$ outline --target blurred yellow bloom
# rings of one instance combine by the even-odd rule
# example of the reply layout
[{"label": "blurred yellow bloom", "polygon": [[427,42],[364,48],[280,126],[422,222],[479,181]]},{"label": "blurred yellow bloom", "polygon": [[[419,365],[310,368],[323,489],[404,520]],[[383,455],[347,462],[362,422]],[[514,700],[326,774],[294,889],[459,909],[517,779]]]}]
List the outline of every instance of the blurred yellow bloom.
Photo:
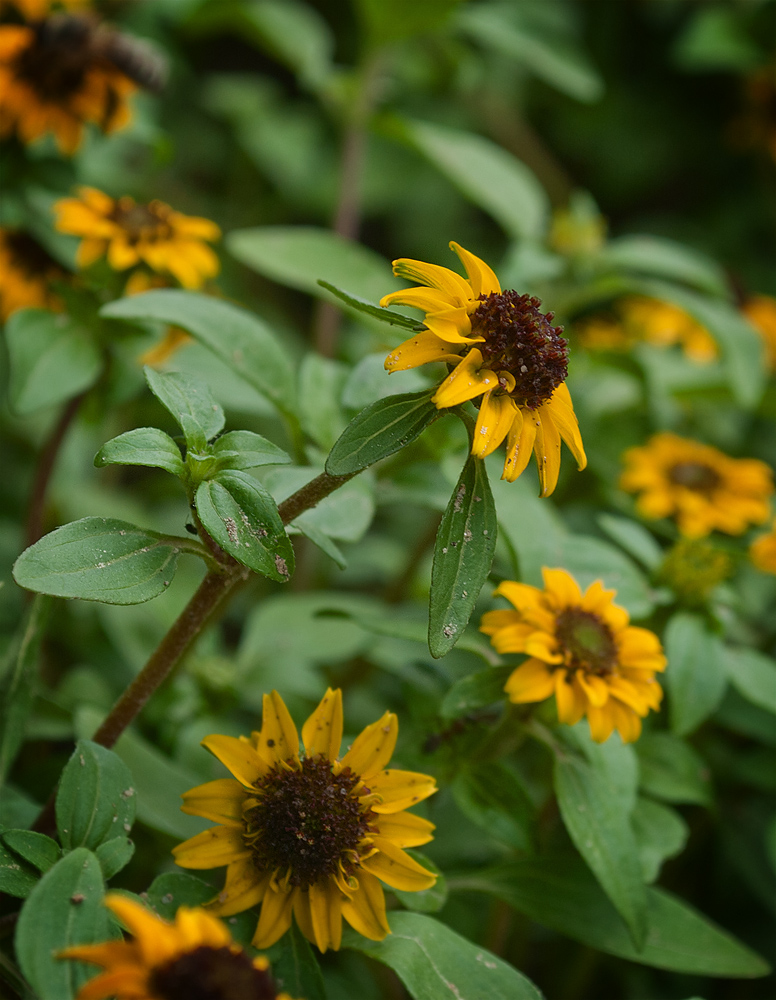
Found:
[{"label": "blurred yellow bloom", "polygon": [[776,299],[768,296],[759,295],[751,298],[744,304],[742,311],[751,324],[761,335],[765,345],[767,363],[771,371],[776,371]]},{"label": "blurred yellow bloom", "polygon": [[625,742],[637,740],[641,732],[641,718],[660,707],[663,691],[653,675],[665,669],[666,660],[658,637],[649,630],[629,625],[629,613],[612,602],[617,591],[605,589],[601,580],[593,582],[583,594],[574,578],[565,570],[543,568],[544,590],[515,581],[504,581],[494,592],[504,597],[516,608],[486,612],[482,619],[481,631],[488,635],[499,653],[525,653],[530,657],[512,672],[504,688],[511,702],[519,704],[543,701],[555,695],[559,721],[571,726],[587,715],[593,740],[603,743],[616,728]]},{"label": "blurred yellow bloom", "polygon": [[525,470],[533,451],[536,457],[542,497],[553,493],[559,476],[561,439],[570,447],[581,471],[587,462],[567,384],[568,348],[560,327],[552,327],[553,314],[539,312],[540,300],[511,291],[502,292],[497,277],[487,264],[453,241],[450,246],[461,259],[467,274],[467,280],[448,268],[409,259],[394,260],[393,272],[404,279],[422,282],[422,286],[395,292],[381,299],[381,307],[401,304],[425,311],[425,329],[397,347],[386,357],[385,368],[390,372],[414,368],[435,360],[445,362],[451,370],[432,399],[439,409],[450,407],[481,397],[471,454],[484,459],[506,439],[506,456],[502,478],[512,482]]},{"label": "blurred yellow bloom", "polygon": [[61,304],[51,289],[52,280],[64,277],[65,271],[33,237],[23,231],[0,228],[0,321],[5,321],[16,310],[27,307],[59,309]]},{"label": "blurred yellow bloom", "polygon": [[397,890],[414,891],[429,889],[437,878],[402,850],[430,842],[434,825],[404,810],[436,792],[434,778],[414,772],[386,769],[397,740],[397,717],[389,712],[359,735],[343,758],[338,757],[343,730],[342,692],[329,689],[302,729],[304,752],[300,757],[298,732],[279,693],[264,696],[262,729],[249,740],[215,734],[202,742],[235,776],[202,785],[185,793],[183,811],[221,823],[176,847],[173,853],[180,866],[199,870],[227,866],[226,885],[210,905],[213,911],[228,917],[261,903],[261,914],[253,941],[255,948],[268,948],[288,930],[293,914],[302,933],[322,951],[340,948],[343,918],[363,936],[380,941],[390,932],[381,880]]},{"label": "blurred yellow bloom", "polygon": [[768,499],[774,491],[772,473],[767,464],[755,459],[733,459],[713,447],[669,433],[661,433],[652,437],[644,446],[632,448],[625,452],[624,459],[626,467],[620,479],[620,488],[641,494],[637,502],[638,511],[647,518],[674,517],[681,533],[692,538],[704,537],[716,529],[731,535],[741,534],[752,524],[761,524],[768,519],[770,510]]},{"label": "blurred yellow bloom", "polygon": [[757,538],[750,547],[749,552],[752,563],[759,569],[764,572],[776,574],[776,520],[772,524],[771,531]]},{"label": "blurred yellow bloom", "polygon": [[269,962],[263,957],[251,959],[241,947],[233,942],[230,932],[222,922],[200,907],[179,907],[173,924],[163,920],[144,906],[118,893],[110,893],[105,898],[105,904],[133,935],[132,942],[112,940],[99,944],[73,946],[60,953],[60,958],[76,960],[100,966],[104,971],[82,985],[76,1000],[180,1000],[191,997],[206,997],[210,1000],[291,1000],[287,993],[278,994],[269,975]]},{"label": "blurred yellow bloom", "polygon": [[63,199],[55,203],[54,210],[57,215],[56,228],[61,232],[82,237],[77,256],[79,267],[85,267],[106,256],[111,269],[123,271],[142,263],[159,273],[172,275],[186,289],[198,289],[219,271],[218,257],[206,243],[220,238],[220,228],[208,219],[187,216],[156,200],[146,204],[136,203],[130,196],[114,199],[94,188],[81,187],[78,198]]}]

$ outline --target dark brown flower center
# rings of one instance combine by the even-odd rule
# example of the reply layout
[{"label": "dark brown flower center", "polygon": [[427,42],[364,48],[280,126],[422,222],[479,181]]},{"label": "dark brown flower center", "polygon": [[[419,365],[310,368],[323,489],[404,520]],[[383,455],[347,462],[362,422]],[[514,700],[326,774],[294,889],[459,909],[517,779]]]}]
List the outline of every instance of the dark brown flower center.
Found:
[{"label": "dark brown flower center", "polygon": [[16,73],[36,91],[42,99],[63,104],[82,87],[85,75],[93,62],[90,47],[92,28],[91,22],[87,18],[65,14],[56,14],[34,25],[34,39],[31,45],[21,52],[16,62]]},{"label": "dark brown flower center", "polygon": [[611,631],[598,615],[576,607],[570,607],[563,610],[556,616],[555,631],[556,637],[568,660],[567,667],[571,670],[578,669],[601,676],[611,673],[616,663],[616,647]]},{"label": "dark brown flower center", "polygon": [[168,964],[155,968],[149,978],[149,994],[162,1000],[276,1000],[276,989],[268,972],[256,969],[244,951],[232,951],[229,947],[216,948],[202,946],[172,960]]},{"label": "dark brown flower center", "polygon": [[44,278],[62,270],[60,266],[48,252],[30,235],[20,230],[14,230],[3,233],[3,239],[15,266],[30,278]]},{"label": "dark brown flower center", "polygon": [[335,775],[328,759],[318,756],[302,759],[300,768],[274,770],[256,784],[257,804],[245,810],[245,841],[252,850],[255,864],[260,871],[278,872],[279,877],[289,876],[289,885],[305,888],[342,870],[346,878],[358,868],[357,847],[378,817],[360,799],[370,792],[363,786],[356,791],[361,779],[348,768]]},{"label": "dark brown flower center", "polygon": [[700,462],[684,462],[674,465],[669,472],[669,479],[675,484],[700,493],[710,493],[716,488],[720,481],[719,474],[709,466]]},{"label": "dark brown flower center", "polygon": [[167,220],[169,212],[168,207],[160,202],[154,201],[148,204],[137,204],[132,198],[124,197],[118,200],[110,216],[126,233],[131,243],[137,242],[141,239],[169,239],[172,235],[172,229]]},{"label": "dark brown flower center", "polygon": [[487,366],[496,371],[508,371],[515,379],[515,388],[510,394],[519,405],[534,409],[549,399],[554,391],[567,378],[568,348],[566,340],[562,336],[562,327],[552,326],[553,312],[540,312],[540,299],[525,294],[520,295],[513,290],[480,297],[482,303],[471,316],[472,332],[485,338],[484,343],[477,345]]}]

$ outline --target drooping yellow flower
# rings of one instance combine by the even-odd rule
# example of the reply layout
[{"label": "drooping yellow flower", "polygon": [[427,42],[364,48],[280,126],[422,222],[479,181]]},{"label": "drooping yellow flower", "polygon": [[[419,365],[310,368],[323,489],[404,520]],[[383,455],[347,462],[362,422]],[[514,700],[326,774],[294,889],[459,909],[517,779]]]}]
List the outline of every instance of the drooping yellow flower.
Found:
[{"label": "drooping yellow flower", "polygon": [[51,287],[52,281],[65,275],[64,270],[33,237],[23,231],[0,228],[0,321],[4,321],[16,310],[27,307],[58,309],[60,304]]},{"label": "drooping yellow flower", "polygon": [[776,299],[762,294],[751,298],[745,303],[742,310],[749,321],[761,335],[765,345],[767,363],[771,371],[776,371]]},{"label": "drooping yellow flower", "polygon": [[85,123],[93,123],[107,134],[125,126],[131,118],[127,98],[137,86],[110,57],[106,46],[95,44],[96,33],[100,30],[90,18],[62,13],[21,25],[0,26],[0,139],[15,133],[23,143],[30,144],[48,132],[52,132],[62,153],[70,155],[78,148]]},{"label": "drooping yellow flower", "polygon": [[752,524],[762,524],[768,519],[770,511],[768,499],[774,491],[772,472],[764,462],[754,459],[733,459],[714,447],[668,433],[654,435],[644,446],[629,449],[624,456],[626,467],[620,479],[620,487],[630,492],[638,492],[637,509],[646,518],[674,517],[681,533],[691,538],[704,537],[715,529],[733,535],[741,534]]},{"label": "drooping yellow flower", "polygon": [[395,275],[423,285],[388,294],[379,302],[383,308],[398,303],[425,311],[425,329],[400,345],[387,356],[385,366],[389,373],[412,368],[437,360],[454,367],[432,399],[440,410],[481,397],[471,454],[483,459],[507,439],[503,478],[512,482],[525,470],[533,450],[537,461],[542,497],[554,491],[559,474],[561,439],[571,448],[581,471],[587,462],[569,391],[565,383],[569,352],[560,327],[552,327],[553,314],[539,312],[540,300],[512,291],[502,292],[497,277],[487,264],[455,242],[449,243],[467,272],[467,280],[448,268],[404,258],[392,262]]},{"label": "drooping yellow flower", "polygon": [[63,199],[55,203],[54,210],[57,215],[56,227],[60,232],[83,237],[76,256],[79,267],[87,267],[105,255],[111,268],[121,272],[143,263],[156,272],[171,275],[186,289],[198,289],[219,271],[218,257],[206,243],[220,238],[220,228],[209,219],[187,216],[156,200],[146,204],[136,203],[130,196],[114,199],[93,187],[81,187],[78,198]]},{"label": "drooping yellow flower", "polygon": [[248,740],[213,734],[202,742],[235,776],[213,781],[185,793],[183,811],[221,823],[173,849],[177,863],[185,868],[206,869],[228,865],[225,886],[209,906],[223,917],[263,904],[253,943],[258,948],[268,948],[288,930],[293,915],[302,933],[322,951],[340,948],[342,917],[363,936],[378,941],[390,932],[381,880],[396,889],[411,891],[430,889],[437,877],[413,860],[402,848],[422,845],[432,839],[433,824],[404,810],[436,792],[434,778],[414,772],[386,769],[398,737],[398,719],[390,712],[365,729],[342,758],[338,757],[343,728],[341,691],[329,689],[302,729],[304,753],[300,756],[297,730],[279,693],[264,696],[262,728]]},{"label": "drooping yellow flower", "polygon": [[566,570],[543,568],[544,589],[506,580],[495,590],[516,608],[486,612],[480,630],[489,636],[498,653],[526,653],[529,657],[511,674],[504,688],[511,702],[520,704],[543,701],[555,695],[559,721],[572,726],[586,715],[595,742],[604,742],[616,727],[625,743],[637,740],[641,732],[641,718],[660,707],[663,691],[653,675],[665,669],[666,661],[658,636],[647,629],[631,626],[627,611],[612,603],[617,591],[605,590],[600,579],[589,586],[583,595],[574,578]]},{"label": "drooping yellow flower", "polygon": [[749,551],[751,562],[763,572],[776,574],[776,520],[774,520],[770,532],[760,536],[751,544]]},{"label": "drooping yellow flower", "polygon": [[241,947],[233,942],[230,932],[222,922],[202,908],[179,907],[173,923],[167,922],[140,904],[118,893],[105,896],[105,904],[133,934],[133,940],[74,946],[63,951],[59,957],[98,965],[104,970],[81,987],[76,1000],[181,1000],[185,998],[206,997],[210,1000],[292,1000],[287,993],[278,994],[269,973],[269,962],[263,957],[251,959]]}]

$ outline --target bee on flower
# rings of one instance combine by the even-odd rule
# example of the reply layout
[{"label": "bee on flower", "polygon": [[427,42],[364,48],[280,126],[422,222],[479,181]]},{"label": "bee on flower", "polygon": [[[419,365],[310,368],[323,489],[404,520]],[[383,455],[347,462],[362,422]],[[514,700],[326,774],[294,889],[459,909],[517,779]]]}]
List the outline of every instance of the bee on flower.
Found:
[{"label": "bee on flower", "polygon": [[404,258],[392,262],[395,275],[422,285],[389,294],[379,301],[383,308],[398,303],[424,311],[426,328],[394,349],[384,361],[389,373],[409,369],[434,361],[446,363],[451,371],[431,399],[440,410],[476,399],[479,410],[471,453],[481,459],[492,453],[506,439],[506,456],[502,478],[512,482],[525,470],[532,453],[536,456],[542,496],[549,496],[555,489],[559,475],[561,438],[571,450],[581,471],[586,465],[586,457],[567,385],[568,349],[560,327],[552,325],[554,314],[541,312],[538,298],[503,290],[490,266],[455,242],[449,244],[462,262],[467,278],[445,267]]},{"label": "bee on flower", "polygon": [[179,1000],[201,997],[211,1000],[293,1000],[288,994],[277,991],[269,971],[269,962],[263,956],[252,959],[234,942],[225,924],[201,907],[179,907],[172,923],[165,921],[144,906],[118,893],[108,893],[104,903],[134,936],[131,941],[110,940],[103,943],[73,946],[60,953],[59,958],[80,961],[101,967],[103,971],[86,982],[79,990],[76,1000]]},{"label": "bee on flower", "polygon": [[293,916],[302,933],[323,952],[340,947],[343,917],[359,934],[376,941],[390,933],[381,881],[401,891],[426,890],[437,878],[403,850],[432,840],[434,824],[405,810],[436,792],[434,779],[421,773],[386,768],[398,737],[398,719],[390,712],[361,732],[345,755],[338,756],[343,732],[342,691],[329,689],[301,730],[304,752],[300,755],[298,732],[279,693],[264,695],[262,728],[249,739],[212,734],[202,742],[235,776],[200,785],[184,795],[183,811],[219,823],[173,849],[176,862],[184,868],[208,869],[227,865],[225,887],[208,906],[215,913],[227,917],[262,903],[253,945],[267,949],[289,929]]},{"label": "bee on flower", "polygon": [[514,581],[503,581],[494,593],[506,598],[515,608],[485,612],[480,627],[499,653],[525,653],[528,657],[509,677],[504,688],[511,702],[518,704],[541,702],[555,696],[559,721],[572,726],[586,715],[594,742],[605,742],[616,728],[625,742],[633,742],[641,735],[641,719],[660,707],[663,692],[654,675],[667,667],[659,638],[650,630],[630,625],[627,611],[612,602],[617,591],[605,589],[600,579],[591,584],[584,593],[566,570],[543,568],[544,590]]}]

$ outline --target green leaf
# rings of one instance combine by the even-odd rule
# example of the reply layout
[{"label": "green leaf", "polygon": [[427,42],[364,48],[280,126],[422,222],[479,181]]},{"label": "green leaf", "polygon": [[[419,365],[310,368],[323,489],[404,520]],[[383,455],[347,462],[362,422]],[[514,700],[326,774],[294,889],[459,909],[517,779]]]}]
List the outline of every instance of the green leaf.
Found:
[{"label": "green leaf", "polygon": [[103,905],[104,885],[99,862],[95,855],[82,846],[67,855],[45,874],[30,894],[20,913],[15,939],[16,953],[21,969],[41,1000],[72,1000],[82,984],[95,976],[95,967],[84,963],[60,960],[55,956],[67,947],[106,941],[117,936],[108,911]]},{"label": "green leaf", "polygon": [[[367,476],[362,476],[345,483],[313,508],[304,512],[294,520],[293,527],[303,532],[310,528],[340,541],[355,542],[361,539],[371,524],[375,509],[372,480]],[[264,478],[265,484],[272,494],[276,502],[280,503],[315,478],[323,470],[316,466],[273,468]]]},{"label": "green leaf", "polygon": [[276,986],[285,994],[307,1000],[326,1000],[326,992],[321,969],[310,944],[294,922],[288,932],[274,945],[267,952]]},{"label": "green leaf", "polygon": [[727,294],[727,283],[723,270],[716,262],[697,251],[672,240],[653,236],[627,236],[610,240],[597,256],[595,265],[622,271],[657,276],[687,284],[712,295],[723,296]]},{"label": "green leaf", "polygon": [[201,483],[197,489],[195,499],[198,514],[206,530],[221,547],[241,563],[256,572],[280,582],[287,582],[294,570],[294,551],[279,516],[275,502],[267,491],[260,484],[245,473],[224,471],[217,474],[214,479]]},{"label": "green leaf", "polygon": [[341,433],[346,423],[340,404],[340,400],[348,370],[339,362],[323,357],[315,352],[310,352],[302,360],[299,372],[299,416],[302,429],[320,448],[326,451],[330,449]]},{"label": "green leaf", "polygon": [[749,701],[758,706],[776,714],[776,661],[752,649],[742,648],[738,649],[726,648],[724,654],[724,664],[728,679],[740,694]]},{"label": "green leaf", "polygon": [[341,570],[347,568],[347,561],[339,548],[335,543],[328,535],[321,531],[313,524],[304,522],[300,525],[295,525],[298,529],[300,533],[304,535],[334,561]]},{"label": "green leaf", "polygon": [[56,821],[60,841],[64,849],[69,850],[83,846],[92,849],[106,841],[129,832],[135,817],[136,799],[130,771],[117,754],[89,740],[79,740],[73,753],[61,776],[56,801]]},{"label": "green leaf", "polygon": [[0,837],[5,846],[43,874],[47,871],[61,858],[61,851],[58,844],[51,838],[40,833],[28,830],[4,830]]},{"label": "green leaf", "polygon": [[390,396],[372,403],[353,418],[334,445],[326,461],[326,471],[331,475],[348,475],[362,470],[399,450],[416,439],[422,431],[442,415],[430,399],[435,390],[425,390],[418,392]]},{"label": "green leaf", "polygon": [[125,836],[119,836],[101,843],[96,849],[96,855],[99,860],[103,875],[106,881],[125,867],[133,857],[135,849],[134,843]]},{"label": "green leaf", "polygon": [[445,906],[449,893],[445,876],[439,867],[429,858],[417,850],[405,849],[412,858],[428,870],[437,875],[437,880],[431,888],[415,892],[392,889],[393,893],[405,908],[414,912],[427,913],[437,913]]},{"label": "green leaf", "polygon": [[0,839],[0,892],[20,898],[26,898],[38,880],[38,873],[33,866],[28,864],[14,852],[4,846]]},{"label": "green leaf", "polygon": [[445,655],[455,644],[468,623],[481,589],[489,574],[497,539],[496,511],[484,462],[469,456],[443,516],[436,538],[429,604],[429,649],[434,659]]},{"label": "green leaf", "polygon": [[225,418],[223,410],[219,404],[215,402],[206,383],[200,379],[178,372],[161,373],[146,365],[144,372],[149,388],[171,414],[183,431],[188,445],[193,447],[202,448],[223,429]]},{"label": "green leaf", "polygon": [[213,444],[212,451],[220,467],[236,470],[242,470],[267,465],[287,464],[292,460],[286,452],[270,441],[258,434],[245,430],[229,431],[217,439]]},{"label": "green leaf", "polygon": [[640,775],[640,786],[647,794],[668,802],[707,805],[711,802],[710,770],[708,766],[696,751],[683,740],[668,733],[649,733],[642,736],[635,747],[639,759]]},{"label": "green leaf", "polygon": [[727,681],[724,660],[726,654],[720,639],[708,632],[701,617],[684,612],[678,612],[669,621],[664,634],[665,651],[668,659],[665,678],[669,693],[669,714],[672,730],[679,736],[693,732],[717,707],[723,698]]},{"label": "green leaf", "polygon": [[402,40],[440,28],[449,17],[460,0],[425,0],[419,4],[404,4],[398,9],[380,0],[357,0],[356,6],[363,24],[367,47],[382,48]]},{"label": "green leaf", "polygon": [[181,872],[173,871],[157,876],[147,891],[148,904],[164,919],[172,920],[180,906],[194,907],[203,905],[213,898],[213,887],[196,876]]},{"label": "green leaf", "polygon": [[515,668],[514,664],[492,667],[477,671],[457,680],[443,698],[439,711],[443,719],[455,719],[504,699],[504,685]]},{"label": "green leaf", "polygon": [[174,576],[179,550],[156,534],[119,520],[95,517],[88,517],[63,526],[46,535],[20,555],[13,568],[14,579],[21,586],[34,591],[60,597],[75,598],[122,605],[142,603],[162,594]]},{"label": "green leaf", "polygon": [[20,629],[8,652],[4,671],[0,677],[0,788],[2,787],[24,739],[25,728],[32,707],[41,640],[43,636],[49,603],[40,597],[36,597],[25,615]]},{"label": "green leaf", "polygon": [[646,899],[636,842],[616,787],[606,781],[600,771],[572,756],[560,756],[556,758],[554,782],[563,821],[573,841],[610,899],[626,922],[638,950],[643,946],[647,934]]},{"label": "green leaf", "polygon": [[482,136],[441,125],[402,119],[397,125],[398,133],[430,161],[475,204],[491,215],[509,234],[518,239],[544,236],[549,214],[549,198],[537,178],[527,166],[504,149]]},{"label": "green leaf", "polygon": [[161,468],[177,476],[184,476],[185,470],[180,450],[171,437],[159,429],[152,427],[144,427],[130,430],[107,442],[95,456],[94,463],[96,467],[101,468],[111,464],[134,465]]},{"label": "green leaf", "polygon": [[102,316],[128,320],[156,320],[183,328],[226,363],[235,372],[285,413],[293,407],[294,395],[293,371],[289,359],[273,333],[258,317],[229,303],[203,294],[163,288],[111,302],[100,311]]},{"label": "green leaf", "polygon": [[706,976],[746,978],[766,975],[770,968],[761,957],[681,900],[661,889],[646,887],[648,933],[643,951],[637,950],[625,924],[590,872],[578,858],[566,855],[540,855],[514,861],[455,881],[457,887],[487,892],[503,900],[535,921],[598,950],[650,966]]},{"label": "green leaf", "polygon": [[454,779],[452,790],[457,805],[470,820],[497,839],[521,851],[529,851],[532,845],[532,825],[535,809],[522,784],[512,771],[505,765],[496,761],[466,766]]},{"label": "green leaf", "polygon": [[346,287],[351,293],[373,302],[400,286],[392,275],[389,263],[372,251],[329,230],[298,226],[267,226],[231,232],[225,239],[226,247],[235,258],[264,276],[281,284],[320,297],[329,298],[319,280],[341,287]]},{"label": "green leaf", "polygon": [[664,860],[673,857],[681,852],[689,835],[689,827],[680,815],[669,807],[645,798],[639,798],[631,815],[631,821],[637,844],[644,881],[649,884],[657,878]]},{"label": "green leaf", "polygon": [[357,950],[390,967],[395,971],[414,1000],[538,1000],[542,1000],[540,992],[526,977],[501,959],[467,940],[434,918],[417,913],[395,912],[390,915],[391,934],[379,942],[369,941],[348,928],[343,935],[343,946]]},{"label": "green leaf", "polygon": [[43,407],[52,406],[74,397],[92,386],[100,375],[103,364],[101,353],[86,329],[67,315],[54,313],[41,309],[22,309],[14,313],[8,320],[5,326],[10,368],[9,391],[11,408],[18,414],[25,415]]},{"label": "green leaf", "polygon": [[330,292],[338,299],[354,311],[371,317],[392,326],[396,326],[411,332],[418,332],[425,329],[425,325],[405,315],[380,306],[345,291],[326,281],[318,280],[320,286]]},{"label": "green leaf", "polygon": [[648,570],[653,571],[661,564],[663,557],[663,552],[660,546],[650,532],[640,524],[628,518],[602,513],[597,518],[599,526],[632,557]]}]

